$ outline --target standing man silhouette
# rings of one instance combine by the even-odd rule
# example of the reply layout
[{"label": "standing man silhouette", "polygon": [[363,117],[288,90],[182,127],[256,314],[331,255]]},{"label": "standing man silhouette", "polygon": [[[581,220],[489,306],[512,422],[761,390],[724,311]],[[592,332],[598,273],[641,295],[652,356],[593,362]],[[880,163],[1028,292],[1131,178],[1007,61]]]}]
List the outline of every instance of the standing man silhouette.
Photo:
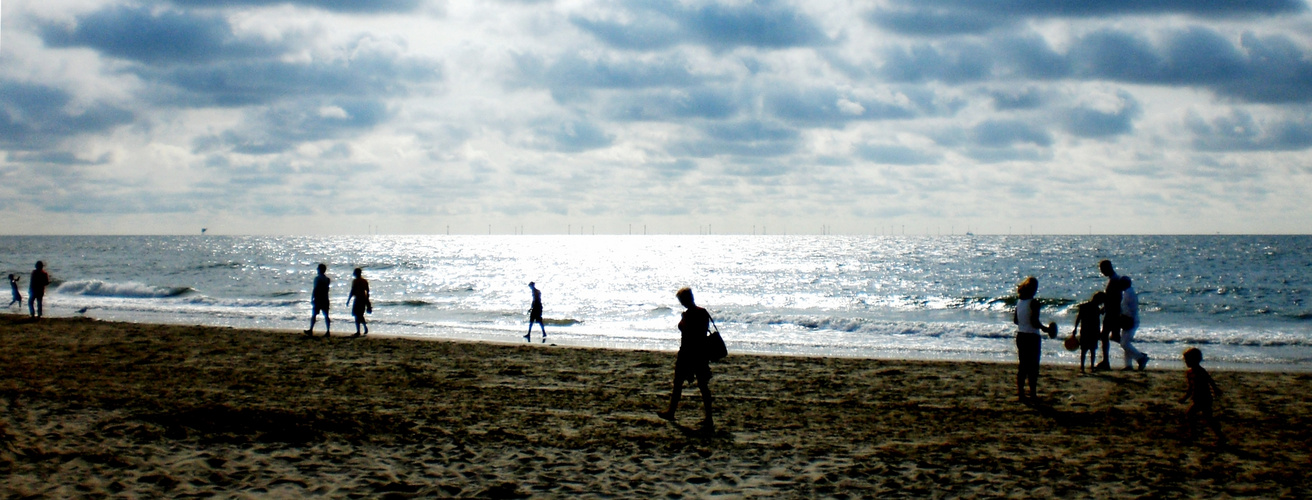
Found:
[{"label": "standing man silhouette", "polygon": [[50,282],[49,274],[44,269],[44,263],[41,261],[37,261],[31,274],[29,285],[29,296],[28,301],[30,316],[35,318],[43,316],[43,301],[45,289]]},{"label": "standing man silhouette", "polygon": [[1104,291],[1103,316],[1103,333],[1101,341],[1102,345],[1103,361],[1094,367],[1093,371],[1107,370],[1111,369],[1109,361],[1109,340],[1120,343],[1121,307],[1123,292],[1120,283],[1120,277],[1116,272],[1110,260],[1103,259],[1099,263],[1100,274],[1108,278]]},{"label": "standing man silhouette", "polygon": [[313,336],[313,329],[319,312],[322,311],[324,319],[326,332],[324,337],[330,337],[331,321],[329,315],[329,289],[331,281],[325,274],[327,268],[325,264],[320,263],[317,268],[318,274],[315,279],[312,294],[312,314],[310,324],[310,328],[303,332],[308,336]]},{"label": "standing man silhouette", "polygon": [[526,340],[531,342],[531,332],[533,324],[536,322],[539,326],[542,332],[542,341],[544,344],[546,335],[543,317],[543,306],[541,300],[541,292],[535,286],[535,282],[530,282],[529,287],[532,292],[532,300],[531,307],[529,312],[530,316],[529,320],[528,331],[525,336]]}]

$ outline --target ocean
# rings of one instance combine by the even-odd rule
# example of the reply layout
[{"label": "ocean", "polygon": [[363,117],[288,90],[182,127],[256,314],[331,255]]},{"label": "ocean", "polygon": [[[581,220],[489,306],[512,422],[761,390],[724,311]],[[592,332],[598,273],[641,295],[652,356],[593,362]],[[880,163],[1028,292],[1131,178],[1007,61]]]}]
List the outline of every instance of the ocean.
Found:
[{"label": "ocean", "polygon": [[[906,359],[1013,361],[1015,354],[1011,319],[1016,283],[1029,274],[1039,278],[1044,322],[1057,321],[1060,339],[1043,343],[1044,364],[1076,364],[1078,352],[1065,352],[1060,343],[1071,331],[1074,306],[1105,286],[1096,262],[1110,258],[1120,273],[1132,277],[1141,302],[1141,328],[1135,339],[1157,367],[1181,367],[1180,352],[1191,345],[1203,349],[1208,365],[1235,369],[1312,371],[1312,236],[969,236],[527,235],[449,236],[1,236],[0,266],[21,276],[24,297],[34,261],[43,260],[54,281],[46,296],[46,315],[148,322],[298,330],[308,327],[309,295],[318,262],[327,263],[331,279],[334,334],[355,331],[345,303],[353,267],[362,267],[374,294],[371,333],[420,338],[524,342],[532,280],[542,292],[549,344],[630,349],[677,350],[680,307],[673,292],[687,285],[714,317],[731,352]],[[1120,367],[1120,348],[1112,345],[1112,366]]]}]

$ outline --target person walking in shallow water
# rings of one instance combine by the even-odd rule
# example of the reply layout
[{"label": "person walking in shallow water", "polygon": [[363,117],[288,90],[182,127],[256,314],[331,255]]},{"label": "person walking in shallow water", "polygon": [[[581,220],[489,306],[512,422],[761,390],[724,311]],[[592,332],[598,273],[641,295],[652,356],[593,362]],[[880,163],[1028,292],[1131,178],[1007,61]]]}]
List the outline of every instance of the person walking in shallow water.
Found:
[{"label": "person walking in shallow water", "polygon": [[11,286],[12,296],[11,302],[7,307],[12,307],[16,302],[21,312],[22,302],[23,299],[19,291],[19,277],[14,274],[9,274],[9,281]]},{"label": "person walking in shallow water", "polygon": [[321,310],[324,318],[325,328],[325,337],[331,336],[331,321],[329,315],[329,289],[331,281],[326,275],[326,265],[321,263],[317,267],[318,274],[315,279],[312,294],[312,314],[309,328],[304,333],[308,336],[313,336],[313,331],[317,317]]},{"label": "person walking in shallow water", "polygon": [[354,277],[346,303],[349,307],[355,299],[355,301],[352,311],[355,321],[356,332],[355,336],[361,336],[361,326],[363,326],[363,335],[368,335],[368,326],[365,317],[365,313],[371,313],[371,305],[368,281],[362,277],[362,268],[355,268],[353,272]]},{"label": "person walking in shallow water", "polygon": [[1027,398],[1023,387],[1028,380],[1029,390],[1028,399],[1037,399],[1037,390],[1036,390],[1041,352],[1041,331],[1048,333],[1050,338],[1055,338],[1057,334],[1056,322],[1044,327],[1040,321],[1040,304],[1035,298],[1039,283],[1033,276],[1028,276],[1017,287],[1018,299],[1012,321],[1017,325],[1016,343],[1018,352],[1019,364],[1017,375],[1017,397],[1023,401]]},{"label": "person walking in shallow water", "polygon": [[529,317],[528,331],[524,337],[527,341],[531,342],[531,335],[532,327],[536,321],[542,333],[542,342],[545,343],[546,336],[543,315],[543,307],[541,299],[541,292],[535,286],[535,282],[530,282],[528,286],[531,290],[532,296],[531,306],[529,311],[530,319]]},{"label": "person walking in shallow water", "polygon": [[661,418],[674,423],[676,410],[681,397],[683,382],[695,379],[703,400],[704,418],[701,424],[701,431],[708,433],[714,433],[713,410],[713,400],[709,385],[711,374],[705,348],[707,334],[710,329],[711,318],[708,312],[695,304],[693,293],[690,288],[684,287],[676,292],[676,297],[685,308],[678,326],[681,333],[680,347],[676,359],[673,387],[668,408],[656,414]]},{"label": "person walking in shallow water", "polygon": [[44,269],[44,263],[41,261],[37,261],[31,274],[29,282],[29,294],[28,301],[30,316],[34,318],[38,318],[43,316],[43,306],[45,289],[51,281],[49,275]]},{"label": "person walking in shallow water", "polygon": [[1144,370],[1150,359],[1149,355],[1138,350],[1133,344],[1135,334],[1139,326],[1139,309],[1137,292],[1133,289],[1131,277],[1122,275],[1119,280],[1119,286],[1122,292],[1121,309],[1121,332],[1120,343],[1124,352],[1124,370],[1132,370],[1132,363],[1136,363],[1139,370]]}]

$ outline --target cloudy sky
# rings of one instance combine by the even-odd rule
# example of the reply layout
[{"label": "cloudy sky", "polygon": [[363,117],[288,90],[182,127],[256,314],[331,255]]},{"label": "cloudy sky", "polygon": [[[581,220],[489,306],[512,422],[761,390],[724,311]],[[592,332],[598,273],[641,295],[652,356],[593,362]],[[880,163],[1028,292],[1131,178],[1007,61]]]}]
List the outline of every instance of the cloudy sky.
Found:
[{"label": "cloudy sky", "polygon": [[1303,0],[1053,0],[709,1],[173,0],[169,1],[9,0],[0,5],[0,233],[226,233],[488,233],[642,232],[714,233],[943,233],[1312,233],[1312,14]]}]

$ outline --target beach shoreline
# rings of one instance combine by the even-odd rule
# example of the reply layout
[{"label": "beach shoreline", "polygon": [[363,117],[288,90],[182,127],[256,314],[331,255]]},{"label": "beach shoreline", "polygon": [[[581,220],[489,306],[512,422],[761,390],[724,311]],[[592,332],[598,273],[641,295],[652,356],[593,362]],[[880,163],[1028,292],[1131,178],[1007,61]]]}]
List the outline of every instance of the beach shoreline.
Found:
[{"label": "beach shoreline", "polygon": [[997,496],[1309,496],[1312,485],[1306,474],[1312,442],[1312,374],[1212,370],[1225,392],[1217,407],[1231,444],[1222,447],[1208,434],[1190,442],[1183,433],[1183,371],[1161,370],[1081,375],[1074,366],[1043,366],[1039,384],[1040,402],[1026,406],[1015,399],[1015,365],[1000,363],[920,361],[734,354],[712,367],[718,432],[708,437],[691,429],[702,414],[699,398],[686,396],[673,426],[654,415],[668,400],[674,353],[529,344],[419,340],[383,335],[305,339],[299,332],[110,322],[75,318],[29,319],[7,314],[0,317],[4,382],[0,389],[0,463],[10,479],[0,488],[5,496],[301,496],[440,497],[595,496]]}]

